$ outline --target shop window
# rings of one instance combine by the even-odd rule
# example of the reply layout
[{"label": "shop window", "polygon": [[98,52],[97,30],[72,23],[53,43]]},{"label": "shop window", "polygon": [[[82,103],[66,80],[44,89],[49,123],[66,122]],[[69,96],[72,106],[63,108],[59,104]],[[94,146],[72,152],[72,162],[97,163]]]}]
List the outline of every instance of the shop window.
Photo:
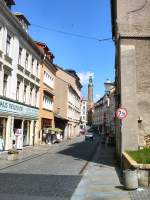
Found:
[{"label": "shop window", "polygon": [[8,75],[5,73],[4,72],[3,85],[3,96],[6,96],[7,92],[8,79]]},{"label": "shop window", "polygon": [[[6,125],[7,119],[2,117],[0,117],[0,136],[3,140],[5,144],[6,130]],[[5,148],[5,147],[4,146],[4,148]]]}]

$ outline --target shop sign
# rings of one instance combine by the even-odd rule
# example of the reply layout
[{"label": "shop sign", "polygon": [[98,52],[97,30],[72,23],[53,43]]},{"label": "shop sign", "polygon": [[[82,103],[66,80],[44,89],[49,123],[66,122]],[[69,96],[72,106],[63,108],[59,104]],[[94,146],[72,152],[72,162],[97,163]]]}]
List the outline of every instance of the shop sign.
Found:
[{"label": "shop sign", "polygon": [[32,117],[37,118],[38,114],[38,110],[27,106],[22,105],[8,101],[1,99],[0,100],[0,111],[3,112],[10,113],[16,115],[24,116],[28,117]]},{"label": "shop sign", "polygon": [[23,129],[15,129],[14,132],[15,136],[15,140],[16,142],[15,141],[17,149],[22,149],[23,147]]}]

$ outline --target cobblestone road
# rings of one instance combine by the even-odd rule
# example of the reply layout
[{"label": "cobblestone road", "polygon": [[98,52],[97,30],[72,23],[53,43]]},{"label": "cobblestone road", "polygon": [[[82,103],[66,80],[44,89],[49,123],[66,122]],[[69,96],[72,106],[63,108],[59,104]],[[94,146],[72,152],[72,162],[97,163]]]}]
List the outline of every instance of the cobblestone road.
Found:
[{"label": "cobblestone road", "polygon": [[5,200],[35,200],[61,200],[65,199],[66,200],[71,198],[72,194],[77,186],[82,177],[80,173],[86,164],[92,157],[92,155],[96,149],[96,147],[99,139],[95,139],[93,142],[89,141],[85,142],[84,137],[80,137],[71,142],[58,144],[51,147],[46,147],[41,149],[37,149],[37,151],[32,157],[31,149],[29,149],[29,155],[26,155],[26,159],[21,161],[20,163],[14,161],[14,165],[5,168],[3,164],[3,170],[1,167],[0,174],[0,199]]}]

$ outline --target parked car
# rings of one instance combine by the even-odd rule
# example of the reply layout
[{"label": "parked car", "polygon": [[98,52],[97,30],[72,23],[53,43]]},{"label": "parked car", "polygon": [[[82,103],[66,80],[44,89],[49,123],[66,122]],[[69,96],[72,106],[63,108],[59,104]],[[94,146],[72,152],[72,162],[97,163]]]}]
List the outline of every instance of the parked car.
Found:
[{"label": "parked car", "polygon": [[87,131],[85,134],[85,140],[93,140],[94,137],[93,132]]}]

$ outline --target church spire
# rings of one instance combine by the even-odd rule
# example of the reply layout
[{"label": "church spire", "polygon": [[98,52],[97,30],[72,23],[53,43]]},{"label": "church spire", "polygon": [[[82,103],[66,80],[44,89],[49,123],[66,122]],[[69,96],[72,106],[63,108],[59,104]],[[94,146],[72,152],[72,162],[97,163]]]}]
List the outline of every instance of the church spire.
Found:
[{"label": "church spire", "polygon": [[88,90],[88,100],[89,102],[93,102],[93,83],[92,76],[89,76]]}]

